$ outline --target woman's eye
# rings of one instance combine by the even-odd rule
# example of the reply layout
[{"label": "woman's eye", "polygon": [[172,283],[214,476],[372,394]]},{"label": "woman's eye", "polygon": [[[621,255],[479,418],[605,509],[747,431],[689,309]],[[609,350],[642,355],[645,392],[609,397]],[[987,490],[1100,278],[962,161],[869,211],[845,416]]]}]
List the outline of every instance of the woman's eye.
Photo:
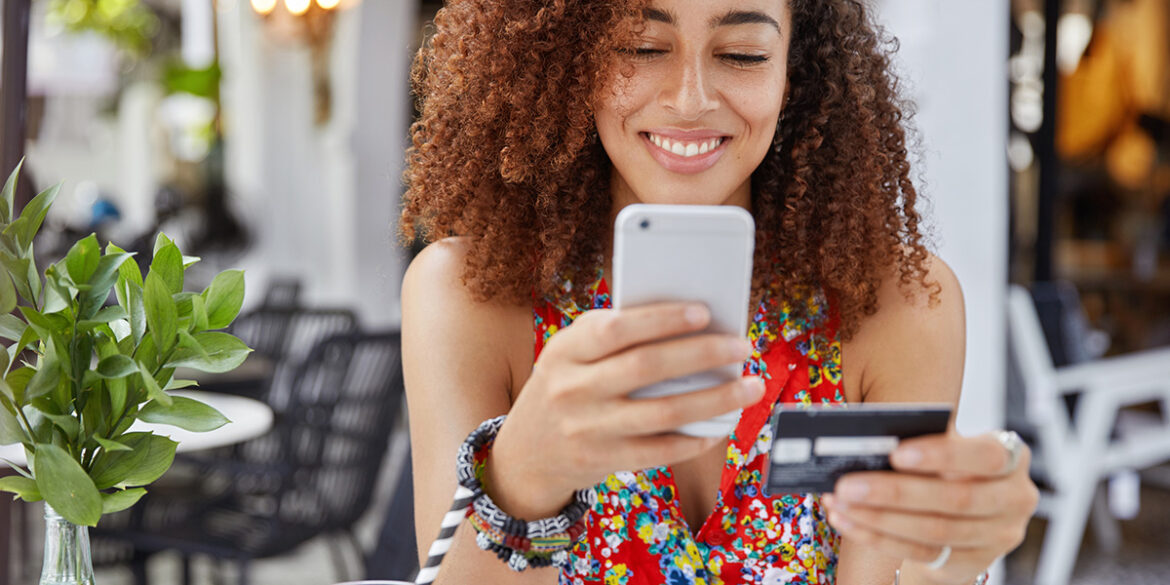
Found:
[{"label": "woman's eye", "polygon": [[647,47],[637,47],[628,52],[633,59],[638,60],[648,60],[665,53],[666,50]]},{"label": "woman's eye", "polygon": [[719,55],[720,58],[739,66],[746,66],[762,64],[766,62],[770,59],[768,56],[747,54],[728,53]]}]

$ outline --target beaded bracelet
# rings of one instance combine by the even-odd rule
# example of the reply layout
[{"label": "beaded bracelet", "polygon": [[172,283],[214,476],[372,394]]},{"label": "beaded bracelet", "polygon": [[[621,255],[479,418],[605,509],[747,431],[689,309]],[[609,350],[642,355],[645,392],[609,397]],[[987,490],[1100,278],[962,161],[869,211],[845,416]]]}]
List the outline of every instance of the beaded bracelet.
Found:
[{"label": "beaded bracelet", "polygon": [[483,422],[472,432],[461,446],[457,458],[457,477],[459,484],[471,492],[474,498],[466,513],[469,522],[477,532],[476,541],[480,548],[493,553],[515,571],[521,571],[529,567],[562,566],[568,561],[568,551],[585,531],[585,515],[597,500],[593,490],[578,490],[569,504],[556,516],[530,522],[510,516],[501,510],[484,490],[482,480],[487,457],[506,416],[506,414]]}]

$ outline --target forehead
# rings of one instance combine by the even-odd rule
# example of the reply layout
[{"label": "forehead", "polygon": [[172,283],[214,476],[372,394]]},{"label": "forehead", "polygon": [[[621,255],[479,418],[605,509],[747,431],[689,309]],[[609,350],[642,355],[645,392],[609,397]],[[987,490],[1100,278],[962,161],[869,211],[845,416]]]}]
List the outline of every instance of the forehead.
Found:
[{"label": "forehead", "polygon": [[652,0],[642,9],[642,17],[645,21],[677,27],[697,25],[701,24],[710,30],[741,25],[761,25],[773,28],[779,33],[787,11],[787,2],[783,0],[752,0],[746,1],[724,0]]}]

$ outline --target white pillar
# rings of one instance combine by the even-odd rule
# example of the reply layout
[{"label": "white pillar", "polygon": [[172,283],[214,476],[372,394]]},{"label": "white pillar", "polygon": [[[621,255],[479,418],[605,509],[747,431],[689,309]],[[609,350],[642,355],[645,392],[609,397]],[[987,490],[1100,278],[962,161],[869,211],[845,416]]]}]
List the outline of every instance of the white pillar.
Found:
[{"label": "white pillar", "polygon": [[253,236],[253,249],[242,262],[247,271],[248,304],[258,302],[271,276],[300,277],[306,304],[354,308],[367,328],[385,328],[398,324],[398,292],[403,264],[396,244],[394,227],[401,193],[403,146],[409,115],[408,69],[417,7],[410,1],[346,3],[337,18],[333,45],[328,63],[332,101],[331,119],[319,127],[314,120],[314,101],[309,50],[304,44],[275,41],[264,29],[264,21],[252,13],[248,2],[225,3],[220,19],[220,46],[224,74],[223,97],[229,186],[236,205]]},{"label": "white pillar", "polygon": [[965,434],[975,434],[1004,425],[1006,348],[1005,315],[1008,243],[1007,94],[1007,64],[1009,45],[1009,3],[1005,0],[958,1],[950,0],[879,0],[876,5],[879,19],[901,42],[899,61],[908,93],[920,106],[914,122],[922,137],[925,184],[920,184],[932,203],[925,210],[935,231],[938,255],[952,267],[962,286],[966,302],[967,348],[962,397],[958,414],[958,428]]}]

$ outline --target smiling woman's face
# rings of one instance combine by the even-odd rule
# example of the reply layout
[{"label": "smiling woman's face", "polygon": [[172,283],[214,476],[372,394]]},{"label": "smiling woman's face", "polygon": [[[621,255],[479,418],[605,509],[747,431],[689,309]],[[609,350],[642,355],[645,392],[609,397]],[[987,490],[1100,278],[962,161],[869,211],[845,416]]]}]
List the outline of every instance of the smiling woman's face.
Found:
[{"label": "smiling woman's face", "polygon": [[750,177],[771,146],[785,93],[790,24],[787,2],[780,0],[654,0],[644,13],[645,27],[636,46],[620,57],[627,62],[622,71],[602,91],[594,113],[600,139],[614,166],[613,193],[615,209],[634,202],[750,205]]}]

